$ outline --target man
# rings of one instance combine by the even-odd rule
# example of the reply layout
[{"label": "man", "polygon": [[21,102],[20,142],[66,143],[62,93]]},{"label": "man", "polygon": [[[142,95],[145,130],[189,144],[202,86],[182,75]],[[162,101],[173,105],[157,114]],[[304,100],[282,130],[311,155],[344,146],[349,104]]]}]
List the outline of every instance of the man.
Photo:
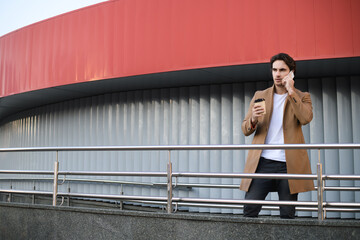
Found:
[{"label": "man", "polygon": [[[273,86],[262,91],[257,91],[251,101],[249,109],[242,124],[243,133],[248,136],[255,132],[252,144],[296,144],[305,143],[301,127],[311,121],[313,117],[310,93],[298,91],[294,86],[293,73],[296,73],[296,63],[288,54],[280,53],[271,58],[270,62],[274,84]],[[306,149],[292,150],[281,150],[250,150],[247,159],[244,170],[245,173],[278,173],[301,174],[311,174],[310,162],[307,153]],[[298,193],[314,190],[313,180],[262,179],[243,179],[239,189],[246,191],[245,199],[250,200],[264,200],[269,192],[278,192],[279,200],[290,201],[297,201],[297,197]],[[261,209],[261,205],[251,205],[249,204],[244,206],[244,217],[257,217]],[[295,218],[295,206],[280,206],[280,218]],[[265,108],[255,103],[256,99],[265,99]]]}]

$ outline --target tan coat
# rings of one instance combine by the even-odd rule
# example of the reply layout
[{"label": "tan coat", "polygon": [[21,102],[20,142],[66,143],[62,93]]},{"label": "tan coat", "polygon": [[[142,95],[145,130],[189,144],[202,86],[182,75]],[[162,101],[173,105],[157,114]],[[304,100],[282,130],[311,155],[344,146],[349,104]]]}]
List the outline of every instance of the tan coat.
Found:
[{"label": "tan coat", "polygon": [[[301,127],[311,121],[313,117],[312,108],[312,104],[310,94],[306,92],[302,92],[296,89],[292,97],[288,96],[285,102],[284,107],[283,125],[284,139],[284,144],[300,144],[305,143]],[[274,86],[265,90],[256,92],[250,104],[248,112],[242,124],[242,129],[245,136],[250,136],[255,130],[255,135],[251,144],[264,144],[270,123],[273,105]],[[311,169],[307,151],[306,149],[297,149],[293,150],[285,150],[287,170],[288,174],[311,174]],[[254,101],[259,98],[264,98],[266,103],[266,114],[259,119],[255,129],[252,129],[250,121],[252,114],[252,109]],[[289,180],[289,186],[291,194],[314,190],[314,184],[312,180]],[[260,157],[262,150],[249,150],[247,159],[244,170],[245,173],[255,173]],[[242,179],[240,189],[246,191],[249,189],[252,179]]]}]

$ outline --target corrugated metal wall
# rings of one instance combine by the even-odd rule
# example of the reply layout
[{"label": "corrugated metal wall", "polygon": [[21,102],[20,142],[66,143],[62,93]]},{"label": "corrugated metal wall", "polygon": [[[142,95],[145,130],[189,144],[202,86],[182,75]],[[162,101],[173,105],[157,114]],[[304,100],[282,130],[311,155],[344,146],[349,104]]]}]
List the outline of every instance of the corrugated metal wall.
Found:
[{"label": "corrugated metal wall", "polygon": [[[254,82],[148,90],[134,91],[109,94],[74,100],[41,107],[18,114],[11,120],[0,127],[0,147],[7,147],[126,145],[241,144],[251,143],[252,137],[244,138],[240,126],[254,92],[259,89],[263,89],[272,84],[271,82]],[[311,93],[314,111],[314,120],[308,125],[303,127],[306,143],[360,143],[360,128],[356,120],[360,118],[360,109],[356,105],[360,100],[360,76],[331,78],[297,80],[296,87]],[[133,171],[166,171],[167,152],[79,152],[59,154],[60,170]],[[172,153],[173,171],[208,172],[243,172],[246,151],[181,151]],[[55,159],[55,153],[1,153],[0,158],[1,169],[25,169],[52,170]],[[360,150],[328,150],[322,152],[322,162],[325,162],[325,174],[360,174]],[[175,196],[210,198],[243,199],[244,193],[239,190],[219,189],[194,189],[190,191],[175,191]],[[80,184],[71,183],[71,192],[107,193],[114,194],[121,192],[121,186]],[[166,189],[126,186],[123,194],[166,196]],[[326,192],[326,201],[360,201],[360,194],[352,192]],[[238,184],[240,179],[178,179],[182,182]],[[166,182],[166,179],[142,177],[110,178],[130,181]],[[360,186],[359,182],[349,181],[332,181],[327,186]],[[14,189],[33,189],[34,183],[12,182]],[[316,192],[300,194],[300,201],[316,200]],[[191,210],[230,213],[237,213],[241,210],[199,209],[191,208]],[[310,151],[313,172],[315,172],[318,159],[318,151]],[[354,213],[328,213],[328,217],[354,218]],[[35,183],[36,190],[51,190],[51,183]],[[300,216],[316,216],[316,213],[299,212]],[[1,188],[9,189],[10,183],[1,181]],[[59,191],[67,191],[68,185],[62,185]],[[268,199],[278,199],[274,192]],[[263,214],[271,214],[267,210]]]}]

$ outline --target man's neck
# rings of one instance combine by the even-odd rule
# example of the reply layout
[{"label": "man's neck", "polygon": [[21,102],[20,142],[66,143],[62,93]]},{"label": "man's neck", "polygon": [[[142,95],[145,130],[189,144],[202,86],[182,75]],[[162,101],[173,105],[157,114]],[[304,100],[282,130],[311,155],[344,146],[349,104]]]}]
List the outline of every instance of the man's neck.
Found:
[{"label": "man's neck", "polygon": [[285,87],[280,87],[275,85],[275,93],[281,95],[288,93],[287,92]]}]

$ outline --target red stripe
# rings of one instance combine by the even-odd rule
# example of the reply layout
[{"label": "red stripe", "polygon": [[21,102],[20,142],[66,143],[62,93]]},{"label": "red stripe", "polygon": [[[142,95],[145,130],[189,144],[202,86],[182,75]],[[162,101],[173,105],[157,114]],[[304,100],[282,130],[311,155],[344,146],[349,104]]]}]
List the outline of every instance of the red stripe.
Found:
[{"label": "red stripe", "polygon": [[1,97],[34,90],[75,83],[111,78],[187,69],[267,62],[272,55],[280,52],[287,52],[299,60],[347,57],[360,56],[360,3],[356,0],[279,0],[275,1],[261,0],[135,0],[120,0],[102,3],[40,22],[6,35],[0,38],[0,75]]}]

